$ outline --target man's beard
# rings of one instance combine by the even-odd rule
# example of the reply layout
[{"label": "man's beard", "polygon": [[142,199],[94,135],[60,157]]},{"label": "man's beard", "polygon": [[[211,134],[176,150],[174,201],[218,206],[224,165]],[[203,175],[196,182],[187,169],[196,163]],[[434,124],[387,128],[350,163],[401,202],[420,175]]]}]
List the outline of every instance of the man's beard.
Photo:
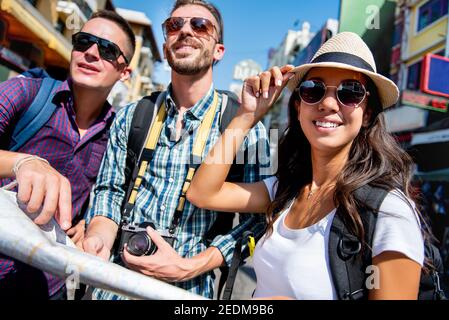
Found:
[{"label": "man's beard", "polygon": [[181,75],[196,75],[201,73],[205,71],[211,67],[213,63],[213,58],[210,50],[201,47],[200,52],[196,58],[192,60],[192,59],[185,60],[181,59],[177,59],[174,54],[171,50],[167,50],[167,59],[168,63],[173,70],[177,73]]}]

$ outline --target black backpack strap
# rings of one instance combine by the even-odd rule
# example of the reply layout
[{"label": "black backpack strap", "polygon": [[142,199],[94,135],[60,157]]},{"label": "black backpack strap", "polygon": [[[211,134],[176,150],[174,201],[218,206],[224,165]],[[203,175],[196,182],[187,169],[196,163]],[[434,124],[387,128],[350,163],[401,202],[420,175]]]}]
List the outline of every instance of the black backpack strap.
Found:
[{"label": "black backpack strap", "polygon": [[420,286],[419,291],[418,300],[447,300],[445,293],[441,285],[441,278],[444,274],[444,267],[442,258],[440,252],[441,251],[426,238],[424,247],[425,251],[425,257],[431,265],[426,265],[428,269],[427,272],[421,272]]},{"label": "black backpack strap", "polygon": [[132,208],[126,208],[127,201],[132,191],[134,183],[138,173],[140,155],[142,151],[145,140],[156,113],[155,111],[158,105],[158,99],[161,93],[162,92],[153,92],[150,96],[146,96],[139,101],[135,109],[132,120],[131,126],[128,137],[127,148],[127,154],[125,172],[125,186],[127,186],[127,192],[122,204],[122,212],[128,215]]},{"label": "black backpack strap", "polygon": [[[382,203],[389,192],[382,188],[366,185],[356,191],[355,196],[359,212],[363,225],[365,233],[365,237],[364,241],[368,248],[361,254],[358,253],[361,244],[358,239],[349,233],[344,224],[338,211],[332,224],[329,242],[329,257],[332,276],[338,298],[344,300],[368,299],[368,290],[365,284],[368,275],[365,273],[368,266],[372,264],[372,251],[371,249],[379,210]],[[421,272],[420,286],[418,300],[446,300],[445,294],[440,285],[440,276],[444,271],[441,256],[439,250],[426,238],[424,243],[425,257],[431,264],[429,272]]]},{"label": "black backpack strap", "polygon": [[[238,267],[241,262],[241,255],[242,239],[238,239],[231,264],[231,267],[225,266],[220,267],[220,271],[221,273],[217,290],[217,299],[220,299],[225,285],[226,283],[226,291],[223,295],[223,299],[229,300],[230,298]],[[221,95],[222,101],[219,130],[221,134],[223,133],[236,114],[240,105],[239,99],[236,94],[230,91],[222,90],[217,90]],[[231,230],[233,225],[233,220],[235,215],[227,213],[223,214],[218,213],[215,221],[205,236],[208,247],[215,237],[219,235],[225,234]],[[243,178],[244,170],[244,165],[234,163],[231,167],[230,171],[227,177],[226,181],[241,182]]]},{"label": "black backpack strap", "polygon": [[[242,236],[237,242],[234,251],[231,266],[229,267],[228,274],[225,275],[226,281],[226,285],[224,289],[222,300],[230,300],[232,294],[233,288],[239,267],[242,261],[242,249],[243,243],[248,241],[249,237],[254,235],[251,231],[245,231]],[[225,281],[223,281],[223,277],[220,277],[219,290],[217,297],[219,298],[223,285]]]},{"label": "black backpack strap", "polygon": [[[231,91],[217,90],[221,95],[222,99],[220,126],[219,129],[222,134],[236,114],[240,104],[237,95]],[[234,215],[227,213],[225,214],[217,214],[216,219],[206,235],[207,246],[211,245],[210,244],[217,235],[225,234],[232,229]],[[237,182],[242,181],[244,170],[244,165],[238,165],[234,163],[231,167],[230,171],[227,177],[226,181]],[[221,275],[220,281],[224,282],[225,274],[227,278],[228,266],[220,267]],[[220,289],[219,289],[218,295],[222,294]]]},{"label": "black backpack strap", "polygon": [[355,197],[358,204],[358,208],[365,232],[365,243],[369,246],[362,252],[362,243],[358,240],[356,236],[352,235],[347,228],[342,217],[342,214],[338,208],[332,223],[329,240],[329,260],[332,277],[338,299],[343,300],[355,300],[366,299],[368,291],[365,285],[366,275],[366,267],[371,264],[371,245],[373,237],[379,209],[388,192],[387,190],[367,185],[366,185],[355,191]]},{"label": "black backpack strap", "polygon": [[239,99],[236,94],[230,91],[222,90],[216,90],[221,94],[222,98],[221,118],[219,131],[223,133],[229,124],[235,116],[240,105]]},{"label": "black backpack strap", "polygon": [[[223,133],[237,113],[240,106],[239,99],[236,94],[230,91],[220,90],[219,91],[222,95],[223,102],[222,105],[220,127],[220,132]],[[237,164],[234,162],[227,177],[226,181],[235,182],[241,182],[244,172],[244,164]]]}]

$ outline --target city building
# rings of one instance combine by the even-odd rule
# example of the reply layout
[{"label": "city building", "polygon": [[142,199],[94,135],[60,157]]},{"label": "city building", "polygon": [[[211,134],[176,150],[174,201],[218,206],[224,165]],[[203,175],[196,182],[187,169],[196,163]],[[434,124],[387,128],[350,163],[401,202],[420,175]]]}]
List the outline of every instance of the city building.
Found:
[{"label": "city building", "polygon": [[130,80],[125,83],[118,83],[112,90],[110,97],[113,97],[113,106],[122,106],[131,101],[136,101],[156,90],[164,90],[160,86],[153,81],[153,76],[155,63],[162,62],[162,60],[153,30],[151,20],[142,12],[119,8],[115,10],[129,22],[136,36],[136,48],[135,53],[130,63],[133,72]]},{"label": "city building", "polygon": [[72,34],[80,29],[91,13],[105,8],[113,11],[114,7],[111,0],[71,0],[67,1],[49,0],[0,0],[0,82],[31,68],[36,67],[44,67],[50,75],[58,79],[66,78],[68,70],[71,48],[72,48],[70,39]]},{"label": "city building", "polygon": [[339,27],[338,32],[350,31],[359,35],[369,47],[372,52],[376,62],[377,70],[380,74],[388,77],[390,74],[390,60],[392,47],[391,36],[394,31],[395,11],[398,0],[341,0],[339,14]]},{"label": "city building", "polygon": [[229,91],[233,92],[237,97],[241,98],[241,95],[243,86],[243,82],[248,78],[257,75],[263,71],[262,67],[256,62],[250,59],[246,59],[241,61],[234,66],[233,79],[234,80],[229,87]]},{"label": "city building", "polygon": [[[426,59],[431,54],[443,57],[448,54],[448,0],[403,0],[398,2],[396,13],[395,29],[391,62],[391,78],[396,81],[402,93],[400,102],[396,108],[387,113],[389,130],[398,135],[405,144],[411,141],[411,133],[447,117],[447,106],[449,101],[446,96],[438,94],[429,94],[423,87],[424,83],[430,81],[424,72],[427,68]],[[438,82],[448,82],[442,78],[438,78]],[[415,103],[418,99],[421,103]],[[439,105],[443,107],[434,107]]]},{"label": "city building", "polygon": [[[307,22],[303,22],[301,30],[289,30],[279,46],[270,50],[268,60],[268,68],[275,66],[282,66],[286,64],[292,64],[297,65],[296,61],[300,52],[306,49],[312,39],[316,34],[310,30],[310,24]],[[265,117],[264,122],[267,128],[279,129],[281,132],[287,127],[288,118],[286,104],[286,97],[290,94],[284,94],[273,107],[271,112]]]},{"label": "city building", "polygon": [[43,67],[52,77],[62,80],[67,77],[71,51],[71,36],[80,30],[83,25],[94,12],[103,9],[114,10],[128,20],[136,35],[136,52],[131,62],[133,73],[131,79],[124,84],[120,83],[112,90],[109,100],[118,106],[123,105],[130,101],[134,101],[154,90],[157,86],[152,80],[152,76],[155,62],[161,62],[161,58],[152,28],[151,21],[141,12],[122,9],[116,10],[111,0],[69,0],[65,1],[53,0],[0,0],[0,82],[33,67]]},{"label": "city building", "polygon": [[[299,45],[293,46],[292,49],[284,59],[295,66],[310,62],[313,56],[322,44],[338,32],[338,21],[329,18],[318,32],[310,32],[308,23],[304,23],[301,35],[303,36]],[[290,96],[290,91],[285,89],[272,111],[265,117],[264,122],[267,127],[278,129],[281,134],[286,128],[288,124],[288,100]],[[280,60],[277,55],[272,55],[274,59]],[[281,46],[282,49],[284,43]]]},{"label": "city building", "polygon": [[[426,172],[449,168],[449,149],[442,146],[449,138],[445,138],[444,131],[449,130],[448,116],[449,94],[449,59],[445,59],[449,53],[448,46],[449,42],[448,35],[448,0],[400,0],[396,12],[395,29],[391,62],[391,78],[396,81],[401,91],[401,97],[397,106],[386,113],[388,130],[395,134],[404,147],[409,149],[417,162],[418,167],[417,176],[426,177]],[[443,158],[441,152],[448,150]],[[421,150],[426,152],[415,152]]]},{"label": "city building", "polygon": [[[449,239],[449,117],[448,111],[449,103],[449,63],[448,0],[399,0],[395,16],[395,28],[391,60],[391,77],[398,85],[401,91],[400,101],[395,107],[385,113],[388,128],[396,137],[413,158],[416,165],[415,174],[415,182],[421,189],[423,196],[423,210],[428,217],[434,235],[440,241],[442,250],[446,259],[446,269],[448,265],[447,254]],[[449,282],[446,275],[446,287]]]},{"label": "city building", "polygon": [[281,66],[287,64],[292,64],[296,56],[301,50],[307,46],[315,34],[315,33],[310,31],[310,24],[307,22],[303,22],[301,30],[288,30],[285,37],[281,43],[278,48],[270,50],[268,62],[268,68],[275,66]]}]

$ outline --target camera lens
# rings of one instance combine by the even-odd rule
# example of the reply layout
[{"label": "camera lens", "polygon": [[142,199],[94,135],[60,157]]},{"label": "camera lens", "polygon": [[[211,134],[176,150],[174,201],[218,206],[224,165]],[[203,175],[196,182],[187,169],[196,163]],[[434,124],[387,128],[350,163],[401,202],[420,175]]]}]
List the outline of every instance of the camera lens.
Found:
[{"label": "camera lens", "polygon": [[154,247],[154,246],[149,236],[144,232],[140,232],[131,236],[128,241],[127,245],[127,249],[130,254],[137,256],[149,255],[155,252]]}]

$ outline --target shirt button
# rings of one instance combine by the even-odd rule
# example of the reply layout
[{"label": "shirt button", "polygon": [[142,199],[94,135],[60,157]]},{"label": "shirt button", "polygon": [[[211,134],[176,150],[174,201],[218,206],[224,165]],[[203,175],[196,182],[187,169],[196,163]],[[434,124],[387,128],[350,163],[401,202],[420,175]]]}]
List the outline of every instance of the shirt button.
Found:
[{"label": "shirt button", "polygon": [[166,207],[163,205],[159,208],[163,211],[164,211]]},{"label": "shirt button", "polygon": [[169,178],[169,182],[172,183],[174,182],[174,179],[173,178]]}]

